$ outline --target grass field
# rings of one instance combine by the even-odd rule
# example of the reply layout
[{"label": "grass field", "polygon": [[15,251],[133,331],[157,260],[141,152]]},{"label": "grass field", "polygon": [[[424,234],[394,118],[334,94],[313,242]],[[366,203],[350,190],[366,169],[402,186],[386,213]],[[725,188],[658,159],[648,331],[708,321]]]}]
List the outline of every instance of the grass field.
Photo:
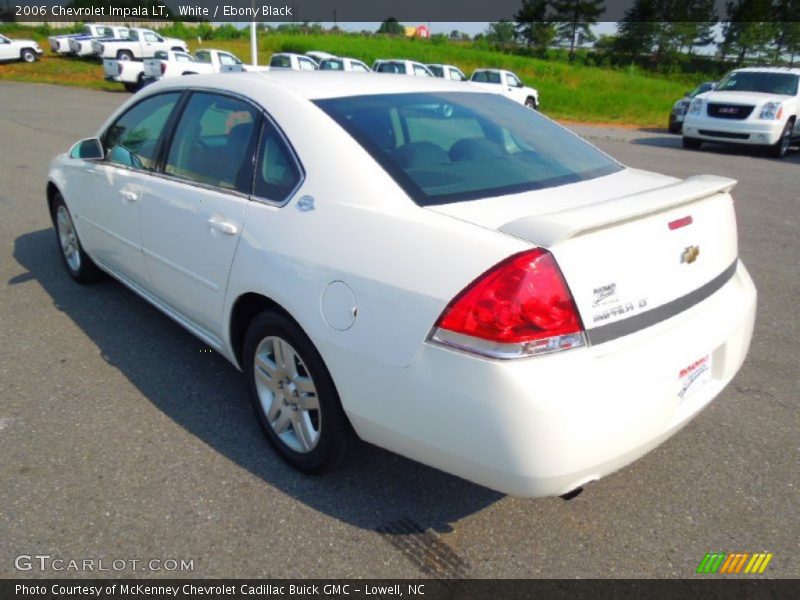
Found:
[{"label": "grass field", "polygon": [[[510,55],[478,48],[469,42],[442,42],[424,40],[338,35],[262,33],[259,40],[260,62],[265,63],[273,52],[318,50],[359,58],[370,64],[377,58],[411,58],[422,62],[455,64],[468,74],[478,67],[497,67],[515,71],[525,82],[539,91],[543,112],[552,117],[564,120],[664,127],[670,109],[675,100],[696,83],[691,77],[667,78],[642,73],[635,69],[607,69]],[[101,65],[95,60],[56,56],[50,54],[46,36],[16,27],[11,31],[0,25],[0,33],[8,32],[10,37],[35,37],[45,51],[44,58],[35,64],[8,63],[0,65],[0,80],[9,80],[48,83],[118,91],[122,86],[103,81]],[[211,47],[230,50],[248,63],[250,57],[249,42],[245,40],[199,42],[189,39],[190,48]]]}]

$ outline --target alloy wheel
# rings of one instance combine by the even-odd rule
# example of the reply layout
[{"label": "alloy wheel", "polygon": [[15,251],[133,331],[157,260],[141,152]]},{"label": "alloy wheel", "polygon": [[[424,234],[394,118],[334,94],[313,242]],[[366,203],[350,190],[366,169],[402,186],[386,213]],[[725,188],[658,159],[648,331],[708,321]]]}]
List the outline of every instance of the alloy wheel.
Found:
[{"label": "alloy wheel", "polygon": [[70,269],[74,272],[79,272],[81,264],[80,249],[74,225],[68,210],[63,204],[57,208],[56,219],[57,227],[60,244],[64,257]]},{"label": "alloy wheel", "polygon": [[254,355],[254,372],[257,395],[270,426],[281,441],[293,451],[304,454],[313,450],[320,438],[321,426],[320,406],[315,384],[303,360],[291,344],[278,336],[267,336],[259,344]]}]

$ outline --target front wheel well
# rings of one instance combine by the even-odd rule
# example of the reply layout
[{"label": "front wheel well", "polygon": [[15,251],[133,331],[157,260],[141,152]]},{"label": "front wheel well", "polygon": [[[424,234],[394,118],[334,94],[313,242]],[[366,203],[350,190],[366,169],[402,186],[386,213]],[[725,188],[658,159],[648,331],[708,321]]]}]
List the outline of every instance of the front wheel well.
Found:
[{"label": "front wheel well", "polygon": [[248,327],[254,318],[267,310],[281,313],[294,320],[288,312],[275,301],[263,295],[251,292],[239,296],[234,303],[231,312],[229,328],[230,342],[237,363],[242,366],[244,342]]},{"label": "front wheel well", "polygon": [[60,194],[60,191],[52,181],[48,181],[46,190],[48,209],[52,221],[53,217],[54,204],[56,196]]}]

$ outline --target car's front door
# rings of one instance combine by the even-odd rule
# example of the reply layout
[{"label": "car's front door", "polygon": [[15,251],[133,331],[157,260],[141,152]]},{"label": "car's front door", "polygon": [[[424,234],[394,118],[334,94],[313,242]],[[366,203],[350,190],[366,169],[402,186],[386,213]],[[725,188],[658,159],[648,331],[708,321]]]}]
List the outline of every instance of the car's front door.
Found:
[{"label": "car's front door", "polygon": [[132,106],[101,135],[106,157],[101,161],[87,161],[71,159],[66,173],[71,205],[83,245],[93,258],[137,284],[146,286],[148,279],[141,251],[141,240],[139,219],[143,194],[156,162],[165,127],[180,97],[180,92],[171,92],[150,97]]},{"label": "car's front door", "polygon": [[166,156],[163,174],[153,178],[143,199],[141,219],[143,253],[154,293],[172,308],[207,333],[217,338],[221,337],[219,326],[229,271],[239,239],[253,179],[253,160],[261,116],[256,108],[241,99],[210,92],[193,92],[181,114]]},{"label": "car's front door", "polygon": [[509,97],[518,102],[524,104],[526,97],[523,89],[523,85],[516,75],[510,73],[506,73],[506,92]]},{"label": "car's front door", "polygon": [[0,36],[0,60],[7,60],[15,58],[19,58],[19,53],[15,51],[14,45],[6,38]]}]

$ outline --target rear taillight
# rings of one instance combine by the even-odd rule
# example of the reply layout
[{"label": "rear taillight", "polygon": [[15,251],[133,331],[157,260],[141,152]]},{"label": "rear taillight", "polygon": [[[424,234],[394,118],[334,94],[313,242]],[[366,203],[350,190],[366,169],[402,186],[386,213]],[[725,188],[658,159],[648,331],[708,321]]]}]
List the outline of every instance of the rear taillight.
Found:
[{"label": "rear taillight", "polygon": [[553,256],[545,249],[536,249],[513,256],[497,265],[468,286],[447,306],[434,328],[431,339],[436,342],[493,358],[509,359],[558,351],[586,345],[585,331],[572,295]]},{"label": "rear taillight", "polygon": [[164,75],[166,70],[167,66],[165,62],[161,62],[160,67],[161,74]]}]

